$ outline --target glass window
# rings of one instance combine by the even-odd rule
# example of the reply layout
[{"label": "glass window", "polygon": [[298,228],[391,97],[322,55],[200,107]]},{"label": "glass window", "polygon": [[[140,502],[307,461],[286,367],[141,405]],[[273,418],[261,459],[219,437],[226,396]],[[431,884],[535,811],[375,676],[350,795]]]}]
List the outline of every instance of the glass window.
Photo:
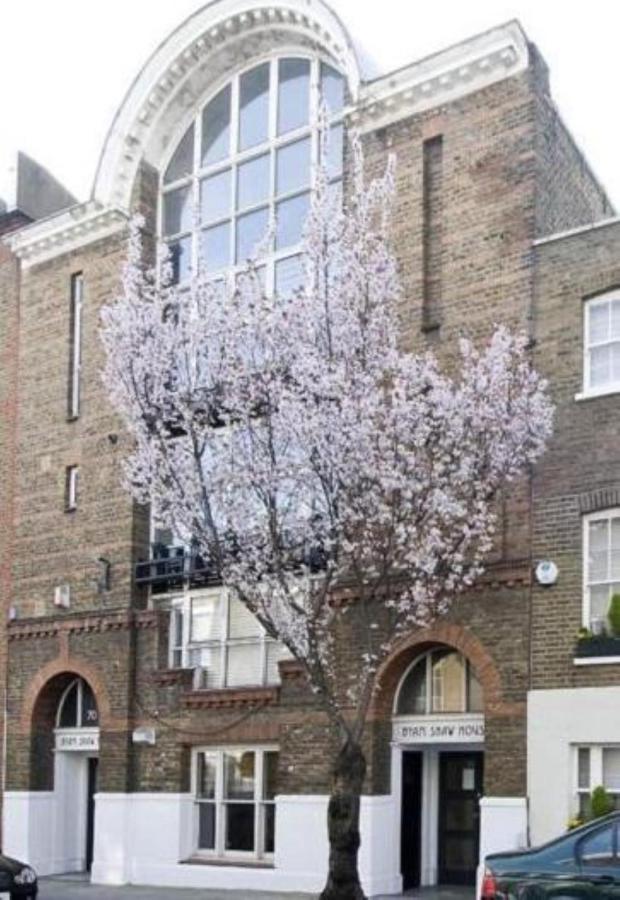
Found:
[{"label": "glass window", "polygon": [[[173,283],[188,281],[195,263],[208,273],[221,273],[223,286],[232,286],[236,275],[233,267],[244,266],[259,242],[263,257],[260,261],[268,289],[291,293],[295,266],[281,265],[281,250],[297,246],[307,213],[312,182],[312,165],[317,141],[318,123],[309,85],[321,83],[332,112],[329,169],[332,189],[342,195],[344,78],[317,59],[277,58],[239,73],[211,99],[181,138],[162,177],[161,232],[170,245]],[[277,245],[262,242],[268,225],[279,218]],[[198,234],[198,245],[192,243],[194,231]],[[285,286],[289,274],[292,286]]]},{"label": "glass window", "polygon": [[202,125],[202,165],[206,166],[224,159],[230,154],[231,92],[231,88],[229,84],[208,104],[204,111]]},{"label": "glass window", "polygon": [[56,720],[58,728],[95,728],[99,726],[98,710],[95,698],[89,685],[82,679],[76,679],[68,687],[60,700]]},{"label": "glass window", "polygon": [[442,648],[428,652],[411,668],[400,686],[397,697],[396,715],[415,715],[457,713],[480,713],[484,711],[484,703],[482,687],[471,665],[460,653],[447,648]]},{"label": "glass window", "polygon": [[277,249],[282,249],[296,245],[301,241],[304,226],[309,211],[310,199],[309,193],[305,193],[280,202],[276,205],[276,243]]},{"label": "glass window", "polygon": [[304,281],[303,261],[301,255],[296,255],[279,260],[276,264],[275,269],[275,292],[278,297],[285,299],[292,296],[294,292],[303,287]]},{"label": "glass window", "polygon": [[279,61],[278,74],[278,135],[283,134],[308,124],[309,118],[310,83],[310,61],[301,59],[284,59]]},{"label": "glass window", "polygon": [[620,389],[620,296],[617,295],[605,298],[595,298],[586,303],[585,311],[586,323],[585,327],[586,339],[585,390]]},{"label": "glass window", "polygon": [[193,170],[194,162],[194,148],[195,144],[194,125],[192,124],[185,134],[175,151],[169,163],[164,176],[164,183],[167,184],[174,182],[191,174]]},{"label": "glass window", "polygon": [[465,662],[460,654],[450,651],[437,651],[434,655],[432,665],[432,711],[437,713],[442,712],[460,712],[464,710]]},{"label": "glass window", "polygon": [[242,75],[240,79],[239,144],[239,149],[244,150],[262,143],[267,140],[269,132],[269,88],[270,68],[269,64],[265,63]]},{"label": "glass window", "polygon": [[225,170],[201,181],[200,201],[202,222],[210,222],[229,217],[231,213],[231,169]]},{"label": "glass window", "polygon": [[240,749],[236,750],[212,750],[198,751],[195,756],[195,797],[198,820],[198,849],[223,856],[239,854],[259,858],[274,852],[275,819],[275,799],[277,787],[278,752],[271,750]]},{"label": "glass window", "polygon": [[237,192],[237,209],[243,209],[263,203],[269,199],[270,189],[270,172],[271,158],[270,154],[263,154],[240,165],[238,169]]},{"label": "glass window", "polygon": [[584,838],[579,844],[578,853],[582,865],[590,867],[617,865],[615,849],[615,834],[616,826],[615,825],[609,825]]},{"label": "glass window", "polygon": [[80,413],[82,356],[82,325],[84,282],[83,273],[76,273],[71,276],[70,283],[70,325],[69,346],[70,350],[69,375],[68,419],[76,419]]},{"label": "glass window", "polygon": [[586,623],[595,633],[600,634],[608,629],[608,615],[611,599],[615,593],[620,594],[620,511],[612,510],[607,512],[588,517],[584,521],[585,564],[586,574],[586,590],[584,600],[584,618]]},{"label": "glass window", "polygon": [[76,680],[69,689],[61,702],[60,713],[58,719],[58,727],[63,728],[74,728],[78,726],[78,683]]},{"label": "glass window", "polygon": [[603,786],[610,796],[616,809],[620,809],[620,747],[593,746],[576,748],[576,790],[577,796],[576,811],[585,818],[591,817],[591,795],[596,787]]},{"label": "glass window", "polygon": [[277,151],[276,172],[276,190],[278,195],[290,193],[310,186],[311,159],[311,146],[310,137],[287,145]]},{"label": "glass window", "polygon": [[97,727],[99,723],[97,705],[92,691],[89,685],[82,681],[82,698],[81,721],[82,727]]}]

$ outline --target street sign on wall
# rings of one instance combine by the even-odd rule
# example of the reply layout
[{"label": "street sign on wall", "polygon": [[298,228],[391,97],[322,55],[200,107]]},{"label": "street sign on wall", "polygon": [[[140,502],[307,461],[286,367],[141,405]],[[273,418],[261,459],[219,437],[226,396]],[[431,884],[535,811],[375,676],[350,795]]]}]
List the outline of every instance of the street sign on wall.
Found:
[{"label": "street sign on wall", "polygon": [[77,728],[79,729],[57,729],[55,733],[55,748],[57,751],[90,752],[99,750],[99,729]]},{"label": "street sign on wall", "polygon": [[404,744],[483,743],[485,736],[485,724],[483,715],[462,715],[401,716],[393,718],[393,734],[392,738],[395,743]]}]

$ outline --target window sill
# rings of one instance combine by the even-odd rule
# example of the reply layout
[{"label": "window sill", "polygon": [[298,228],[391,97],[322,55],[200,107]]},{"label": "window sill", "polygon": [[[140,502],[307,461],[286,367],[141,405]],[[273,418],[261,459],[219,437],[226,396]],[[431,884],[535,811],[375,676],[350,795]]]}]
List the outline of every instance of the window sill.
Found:
[{"label": "window sill", "polygon": [[594,656],[590,657],[578,657],[574,658],[573,663],[576,666],[616,665],[620,664],[620,656],[599,656],[597,657]]},{"label": "window sill", "polygon": [[588,400],[595,399],[620,393],[620,385],[613,385],[611,386],[596,390],[585,390],[576,394],[574,398],[576,402],[580,402]]},{"label": "window sill", "polygon": [[181,861],[181,865],[192,865],[229,868],[232,867],[254,869],[275,869],[274,862],[270,860],[247,859],[241,858],[236,859],[232,858],[222,858],[216,857],[212,858],[195,855],[187,859]]}]

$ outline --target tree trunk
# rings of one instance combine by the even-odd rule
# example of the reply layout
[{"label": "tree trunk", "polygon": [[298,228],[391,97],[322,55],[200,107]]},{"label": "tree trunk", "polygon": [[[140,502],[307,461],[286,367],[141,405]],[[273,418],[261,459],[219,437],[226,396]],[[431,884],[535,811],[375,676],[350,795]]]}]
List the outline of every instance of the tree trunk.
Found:
[{"label": "tree trunk", "polygon": [[338,753],[332,773],[332,789],[328,809],[328,830],[330,846],[328,879],[326,886],[321,895],[320,900],[365,900],[358,875],[358,853],[360,845],[360,797],[366,770],[366,762],[362,749],[357,743],[347,740]]}]

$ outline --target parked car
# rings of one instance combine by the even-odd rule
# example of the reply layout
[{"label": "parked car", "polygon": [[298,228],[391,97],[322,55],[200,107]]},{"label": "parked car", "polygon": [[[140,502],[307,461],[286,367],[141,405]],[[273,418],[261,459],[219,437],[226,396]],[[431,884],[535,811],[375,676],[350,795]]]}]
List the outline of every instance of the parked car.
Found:
[{"label": "parked car", "polygon": [[570,831],[561,837],[539,847],[529,850],[491,854],[485,860],[485,868],[481,889],[481,900],[603,900],[620,900],[620,811]]},{"label": "parked car", "polygon": [[38,885],[36,872],[28,865],[6,856],[0,854],[0,894],[8,893],[11,900],[19,900],[36,898],[38,893]]}]

